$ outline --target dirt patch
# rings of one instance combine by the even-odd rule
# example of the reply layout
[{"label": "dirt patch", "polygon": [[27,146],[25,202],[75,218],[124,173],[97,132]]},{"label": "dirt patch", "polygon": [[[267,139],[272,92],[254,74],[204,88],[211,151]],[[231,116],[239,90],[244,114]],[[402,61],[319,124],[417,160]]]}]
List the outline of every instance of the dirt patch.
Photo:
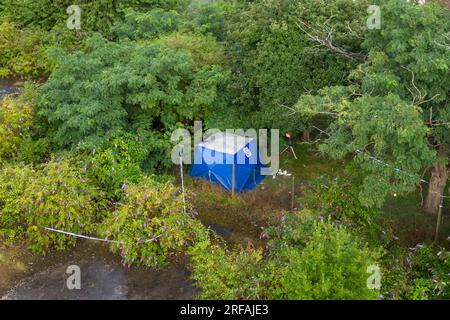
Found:
[{"label": "dirt patch", "polygon": [[[189,280],[190,274],[187,268],[187,261],[186,257],[173,258],[165,269],[157,270],[129,267],[122,265],[120,258],[110,252],[108,246],[102,243],[83,241],[70,251],[60,254],[50,255],[45,258],[39,257],[33,264],[33,268],[29,267],[24,270],[20,268],[7,267],[3,261],[0,265],[2,272],[2,289],[0,293],[3,299],[99,299],[103,300],[114,299],[194,299],[197,294],[197,290]],[[69,290],[66,285],[67,276],[66,271],[69,265],[76,265],[80,267],[81,273],[81,290]],[[16,256],[17,262],[27,265],[27,256],[31,260],[36,260],[35,255],[22,253],[25,257]]]}]

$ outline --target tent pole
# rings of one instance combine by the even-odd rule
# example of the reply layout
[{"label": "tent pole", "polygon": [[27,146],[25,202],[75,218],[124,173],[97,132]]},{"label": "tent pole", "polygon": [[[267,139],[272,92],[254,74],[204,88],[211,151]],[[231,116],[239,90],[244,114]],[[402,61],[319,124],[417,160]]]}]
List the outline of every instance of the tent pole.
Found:
[{"label": "tent pole", "polygon": [[232,167],[232,197],[234,197],[235,191],[235,165],[233,162]]}]

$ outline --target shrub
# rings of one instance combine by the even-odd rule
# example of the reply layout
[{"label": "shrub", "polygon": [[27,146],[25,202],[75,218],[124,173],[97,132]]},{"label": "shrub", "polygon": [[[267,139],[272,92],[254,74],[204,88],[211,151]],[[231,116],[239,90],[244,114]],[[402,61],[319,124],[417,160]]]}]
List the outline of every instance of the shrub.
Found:
[{"label": "shrub", "polygon": [[133,137],[129,134],[126,134],[121,137],[114,139],[109,145],[109,147],[103,150],[94,150],[83,163],[86,169],[87,176],[94,184],[105,192],[109,199],[116,200],[120,198],[123,192],[123,187],[125,184],[138,183],[143,180],[143,175],[141,170],[141,166],[146,158],[148,152],[142,142]]},{"label": "shrub", "polygon": [[369,290],[367,286],[369,275],[368,266],[377,264],[380,254],[379,248],[371,251],[364,245],[346,228],[337,226],[329,221],[320,221],[314,212],[305,211],[297,215],[289,214],[284,217],[280,226],[271,228],[267,232],[271,240],[267,254],[263,259],[262,250],[249,249],[231,249],[207,241],[199,242],[189,250],[191,256],[192,276],[197,286],[201,288],[200,298],[213,299],[374,299],[379,296],[379,289]]},{"label": "shrub", "polygon": [[357,181],[357,177],[351,180],[338,177],[335,179],[326,179],[324,182],[322,178],[315,181],[313,190],[309,195],[310,206],[315,208],[325,215],[337,220],[341,220],[354,225],[365,225],[371,222],[371,221],[379,212],[378,210],[361,202],[359,196],[361,183]]},{"label": "shrub", "polygon": [[319,215],[314,211],[306,209],[296,213],[286,213],[282,218],[280,225],[267,228],[266,232],[270,241],[269,246],[274,249],[280,249],[287,246],[294,246],[298,248],[303,248],[310,240],[313,234],[314,225],[317,220]]},{"label": "shrub", "polygon": [[31,165],[7,165],[0,170],[0,239],[5,243],[10,243],[21,239],[25,239],[30,249],[35,252],[45,253],[52,248],[62,250],[74,244],[77,239],[66,235],[45,230],[44,227],[49,227],[75,233],[88,233],[93,231],[95,223],[101,218],[105,205],[103,194],[91,186],[87,182],[80,174],[75,165],[68,160],[53,160],[36,168]]},{"label": "shrub", "polygon": [[169,11],[158,8],[145,12],[137,12],[133,10],[127,10],[124,21],[113,26],[112,33],[120,38],[127,38],[132,40],[147,39],[151,39],[156,38],[167,32],[176,30],[180,24],[181,20],[181,16],[176,11],[172,10]]},{"label": "shrub", "polygon": [[26,86],[23,90],[23,92],[19,98],[7,97],[0,101],[0,161],[6,161],[16,160],[27,162],[25,163],[40,162],[48,154],[50,147],[50,141],[42,135],[43,128],[37,122],[35,108],[32,102],[34,92],[34,88]]},{"label": "shrub", "polygon": [[139,185],[131,185],[127,187],[123,202],[105,219],[100,227],[102,235],[117,242],[112,244],[112,250],[115,252],[119,251],[125,263],[149,267],[161,267],[165,265],[169,256],[183,252],[193,243],[202,232],[203,226],[192,217],[190,205],[186,203],[186,214],[184,211],[181,193],[170,183],[154,183],[150,177]]},{"label": "shrub", "polygon": [[384,258],[384,264],[387,271],[383,278],[382,292],[385,299],[408,299],[417,300],[448,299],[450,296],[450,253],[444,248],[434,247],[426,244],[417,246],[408,250],[402,248],[398,248],[391,250],[391,255]]},{"label": "shrub", "polygon": [[198,242],[193,246],[189,252],[191,256],[192,278],[197,286],[201,288],[198,298],[203,299],[253,299],[258,298],[260,289],[258,275],[257,273],[262,263],[263,254],[261,249],[256,250],[251,248],[244,250],[229,250],[225,247],[212,243],[208,240]]},{"label": "shrub", "polygon": [[361,244],[356,237],[343,227],[338,227],[328,222],[321,221],[316,223],[312,237],[303,250],[293,247],[288,247],[281,252],[282,259],[286,259],[286,263],[280,271],[280,286],[272,291],[276,298],[302,299],[376,299],[379,295],[379,290],[371,290],[367,288],[368,270],[368,265],[375,265],[378,258],[377,252],[370,252],[367,247]]},{"label": "shrub", "polygon": [[51,68],[44,47],[44,34],[38,30],[26,29],[21,30],[14,24],[5,22],[0,24],[0,78],[11,77],[18,77],[26,79],[35,79],[47,73]]}]

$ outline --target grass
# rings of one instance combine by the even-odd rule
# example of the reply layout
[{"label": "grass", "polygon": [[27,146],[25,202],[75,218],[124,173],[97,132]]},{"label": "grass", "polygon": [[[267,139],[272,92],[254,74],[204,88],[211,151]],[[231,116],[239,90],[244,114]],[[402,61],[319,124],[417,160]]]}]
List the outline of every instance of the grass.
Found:
[{"label": "grass", "polygon": [[[432,215],[427,214],[422,211],[420,206],[421,202],[420,194],[413,193],[403,197],[392,197],[387,200],[382,208],[379,220],[381,224],[392,229],[394,233],[404,245],[412,246],[418,243],[427,242],[432,242],[434,239],[437,221],[437,217]],[[440,229],[439,236],[440,244],[449,246],[446,239],[450,234],[450,209],[443,210],[443,217]]]}]

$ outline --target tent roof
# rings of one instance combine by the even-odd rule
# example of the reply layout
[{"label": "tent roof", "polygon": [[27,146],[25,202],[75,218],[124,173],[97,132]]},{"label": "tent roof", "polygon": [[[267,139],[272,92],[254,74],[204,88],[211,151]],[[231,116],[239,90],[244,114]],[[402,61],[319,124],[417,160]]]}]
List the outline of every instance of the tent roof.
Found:
[{"label": "tent roof", "polygon": [[234,154],[243,148],[250,142],[255,139],[254,138],[242,136],[227,132],[220,132],[212,135],[207,138],[204,142],[199,144],[198,146],[224,153],[230,154]]}]

